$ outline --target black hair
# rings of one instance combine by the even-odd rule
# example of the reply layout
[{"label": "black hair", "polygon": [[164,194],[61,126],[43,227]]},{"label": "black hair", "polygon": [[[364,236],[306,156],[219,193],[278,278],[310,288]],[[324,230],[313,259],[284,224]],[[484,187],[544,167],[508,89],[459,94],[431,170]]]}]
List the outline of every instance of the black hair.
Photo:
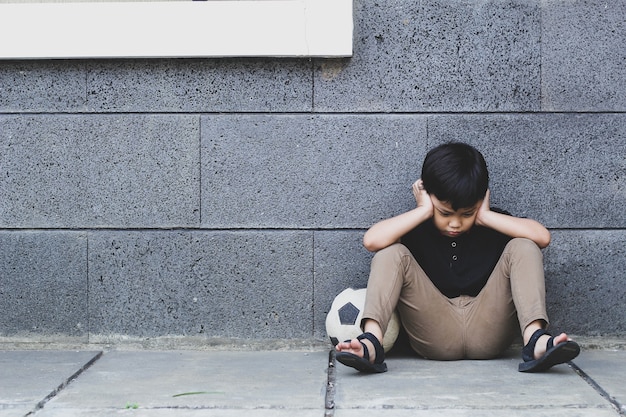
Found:
[{"label": "black hair", "polygon": [[455,211],[461,208],[473,207],[479,200],[483,199],[488,188],[489,177],[486,163],[481,153],[473,147],[467,144],[458,142],[452,142],[435,147],[429,151],[423,163],[421,177],[425,190],[441,201],[450,204]]}]

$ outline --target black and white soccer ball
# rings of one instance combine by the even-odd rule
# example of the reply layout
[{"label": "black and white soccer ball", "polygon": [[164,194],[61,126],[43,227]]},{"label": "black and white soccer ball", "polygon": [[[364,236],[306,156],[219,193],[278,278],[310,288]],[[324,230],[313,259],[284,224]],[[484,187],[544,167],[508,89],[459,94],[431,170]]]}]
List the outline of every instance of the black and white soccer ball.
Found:
[{"label": "black and white soccer ball", "polygon": [[[366,289],[359,289],[347,288],[336,296],[326,317],[326,330],[331,342],[334,346],[343,341],[353,339],[364,332],[360,327],[366,295]],[[382,342],[385,352],[389,351],[397,339],[400,328],[400,323],[398,315],[395,311],[391,318]]]}]

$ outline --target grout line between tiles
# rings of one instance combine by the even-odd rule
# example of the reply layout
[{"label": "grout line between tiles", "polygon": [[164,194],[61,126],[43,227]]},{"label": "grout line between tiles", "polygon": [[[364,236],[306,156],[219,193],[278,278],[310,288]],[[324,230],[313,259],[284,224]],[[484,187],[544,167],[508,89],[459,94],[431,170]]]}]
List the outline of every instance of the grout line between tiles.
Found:
[{"label": "grout line between tiles", "polygon": [[78,370],[63,382],[43,399],[37,403],[34,409],[26,414],[24,417],[32,416],[44,407],[46,403],[56,396],[72,382],[85,371],[91,367],[94,363],[102,357],[103,353],[104,352],[100,351],[92,358]]},{"label": "grout line between tiles", "polygon": [[612,405],[621,416],[626,416],[626,406],[622,404],[613,397],[592,378],[585,372],[573,362],[568,362],[568,365],[586,382],[599,394]]},{"label": "grout line between tiles", "polygon": [[325,410],[324,417],[333,417],[335,408],[335,399],[336,377],[336,365],[335,352],[333,348],[329,352],[326,392],[325,401]]}]

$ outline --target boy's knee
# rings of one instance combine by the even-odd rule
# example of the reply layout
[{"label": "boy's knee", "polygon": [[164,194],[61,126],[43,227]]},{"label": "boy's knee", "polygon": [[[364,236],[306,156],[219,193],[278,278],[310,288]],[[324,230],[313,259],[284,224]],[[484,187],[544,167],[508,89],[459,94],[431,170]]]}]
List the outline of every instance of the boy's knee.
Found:
[{"label": "boy's knee", "polygon": [[533,255],[543,257],[541,250],[536,243],[529,239],[525,238],[513,238],[507,243],[505,250],[514,253]]},{"label": "boy's knee", "polygon": [[409,251],[407,247],[400,243],[396,243],[380,250],[376,252],[372,260],[372,268],[379,267],[385,269],[387,269],[397,265],[401,265],[404,259],[408,256],[412,256],[411,252]]},{"label": "boy's knee", "polygon": [[400,243],[396,243],[380,250],[374,255],[374,259],[386,259],[398,257],[399,258],[406,255],[412,255],[408,248],[404,245]]}]

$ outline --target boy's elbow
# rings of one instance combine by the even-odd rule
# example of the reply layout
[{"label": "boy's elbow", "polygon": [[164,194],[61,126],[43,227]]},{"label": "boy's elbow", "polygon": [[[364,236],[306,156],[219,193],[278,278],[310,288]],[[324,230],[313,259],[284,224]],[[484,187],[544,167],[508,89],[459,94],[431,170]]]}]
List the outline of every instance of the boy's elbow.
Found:
[{"label": "boy's elbow", "polygon": [[550,232],[546,229],[545,231],[540,237],[537,242],[536,242],[541,249],[543,249],[550,245],[551,240],[551,236]]},{"label": "boy's elbow", "polygon": [[376,252],[381,250],[387,247],[392,245],[392,244],[400,242],[400,240],[392,241],[387,241],[379,239],[373,238],[367,234],[363,237],[363,245],[368,251],[372,252]]},{"label": "boy's elbow", "polygon": [[376,244],[375,240],[371,239],[367,234],[363,237],[363,245],[365,249],[371,252],[375,252],[380,249]]}]

